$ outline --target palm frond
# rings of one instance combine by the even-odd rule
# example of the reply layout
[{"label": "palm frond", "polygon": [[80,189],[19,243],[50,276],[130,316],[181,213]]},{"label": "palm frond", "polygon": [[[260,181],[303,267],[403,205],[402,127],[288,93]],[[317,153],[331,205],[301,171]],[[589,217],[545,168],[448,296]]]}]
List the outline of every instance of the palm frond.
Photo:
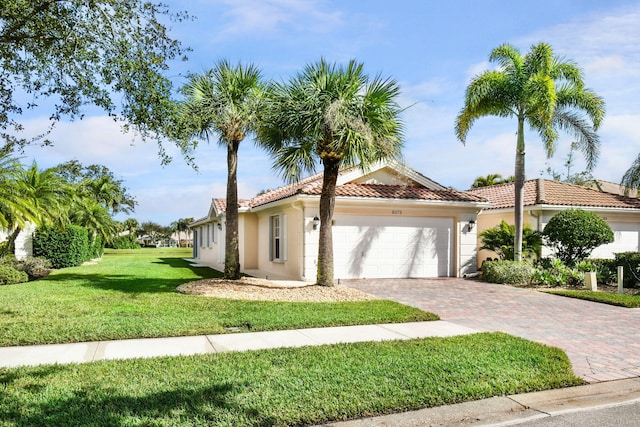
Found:
[{"label": "palm frond", "polygon": [[638,156],[629,168],[622,177],[621,184],[627,188],[640,189],[640,153]]}]

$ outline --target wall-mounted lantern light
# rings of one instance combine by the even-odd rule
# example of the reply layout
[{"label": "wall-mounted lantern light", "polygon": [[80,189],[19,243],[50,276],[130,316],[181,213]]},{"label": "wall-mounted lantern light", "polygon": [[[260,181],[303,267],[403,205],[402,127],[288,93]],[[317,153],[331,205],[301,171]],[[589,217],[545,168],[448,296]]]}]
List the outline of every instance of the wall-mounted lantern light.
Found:
[{"label": "wall-mounted lantern light", "polygon": [[315,215],[312,221],[313,226],[313,230],[317,230],[318,227],[320,223],[320,219],[316,216]]},{"label": "wall-mounted lantern light", "polygon": [[468,231],[472,231],[475,225],[475,220],[471,219],[472,220],[469,220],[467,225]]},{"label": "wall-mounted lantern light", "polygon": [[220,231],[222,228],[222,224],[221,223],[217,223],[217,227]]}]

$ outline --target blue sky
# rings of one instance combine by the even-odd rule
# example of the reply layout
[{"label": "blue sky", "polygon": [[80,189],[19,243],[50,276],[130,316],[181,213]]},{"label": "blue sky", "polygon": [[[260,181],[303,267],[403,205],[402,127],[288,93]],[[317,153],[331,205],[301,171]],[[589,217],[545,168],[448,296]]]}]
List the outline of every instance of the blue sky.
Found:
[{"label": "blue sky", "polygon": [[[608,112],[600,132],[602,143],[601,157],[593,173],[596,178],[618,183],[640,150],[640,1],[548,0],[531,1],[495,0],[400,0],[392,2],[385,0],[194,0],[189,2],[167,1],[174,10],[188,9],[196,20],[172,24],[171,34],[193,49],[188,62],[172,64],[171,74],[178,88],[183,84],[185,72],[204,72],[221,59],[256,63],[267,79],[285,80],[319,57],[342,64],[352,58],[364,63],[366,71],[372,76],[379,73],[397,80],[403,92],[398,102],[407,109],[402,116],[405,126],[404,163],[445,186],[467,190],[477,176],[499,173],[506,177],[513,174],[516,124],[513,119],[484,118],[475,123],[464,146],[454,138],[454,120],[463,103],[465,87],[473,76],[490,67],[487,59],[492,49],[507,41],[526,53],[531,45],[547,41],[557,54],[576,61],[584,70],[586,84],[605,99]],[[226,154],[215,142],[200,144],[196,152],[197,172],[186,165],[176,150],[173,164],[161,167],[155,143],[143,143],[131,134],[123,134],[118,125],[103,115],[89,115],[80,121],[59,123],[52,136],[55,147],[27,149],[24,162],[36,159],[40,167],[52,166],[75,158],[84,164],[98,163],[109,167],[125,184],[140,203],[132,216],[141,221],[152,220],[166,225],[180,217],[205,217],[212,197],[224,197],[226,182]],[[247,199],[262,190],[282,185],[278,175],[271,170],[271,159],[248,138],[241,144],[239,166],[239,196]],[[563,172],[572,138],[562,134],[554,158],[547,160],[536,134],[527,134],[526,178],[537,178],[549,166]],[[46,126],[47,116],[28,119],[27,129],[35,134]],[[572,172],[585,169],[579,155]]]}]

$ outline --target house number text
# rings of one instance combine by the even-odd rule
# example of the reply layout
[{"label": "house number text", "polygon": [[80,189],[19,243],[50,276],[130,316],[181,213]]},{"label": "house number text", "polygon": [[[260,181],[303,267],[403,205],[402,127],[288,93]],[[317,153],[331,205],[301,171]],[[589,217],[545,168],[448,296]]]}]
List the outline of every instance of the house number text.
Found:
[{"label": "house number text", "polygon": [[402,215],[402,210],[393,210],[390,212],[394,215]]}]

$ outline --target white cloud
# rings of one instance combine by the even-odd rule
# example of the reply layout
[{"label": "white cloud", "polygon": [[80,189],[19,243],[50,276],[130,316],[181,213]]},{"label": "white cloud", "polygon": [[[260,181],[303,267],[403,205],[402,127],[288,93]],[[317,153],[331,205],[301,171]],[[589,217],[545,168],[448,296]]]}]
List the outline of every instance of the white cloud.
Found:
[{"label": "white cloud", "polygon": [[216,39],[221,40],[240,35],[260,35],[269,37],[282,34],[285,29],[289,32],[293,29],[297,32],[328,32],[342,24],[342,14],[338,12],[325,12],[317,1],[303,0],[263,0],[258,2],[249,0],[224,0],[220,2],[226,6],[227,10],[222,15],[222,21],[227,23],[217,32]]}]

